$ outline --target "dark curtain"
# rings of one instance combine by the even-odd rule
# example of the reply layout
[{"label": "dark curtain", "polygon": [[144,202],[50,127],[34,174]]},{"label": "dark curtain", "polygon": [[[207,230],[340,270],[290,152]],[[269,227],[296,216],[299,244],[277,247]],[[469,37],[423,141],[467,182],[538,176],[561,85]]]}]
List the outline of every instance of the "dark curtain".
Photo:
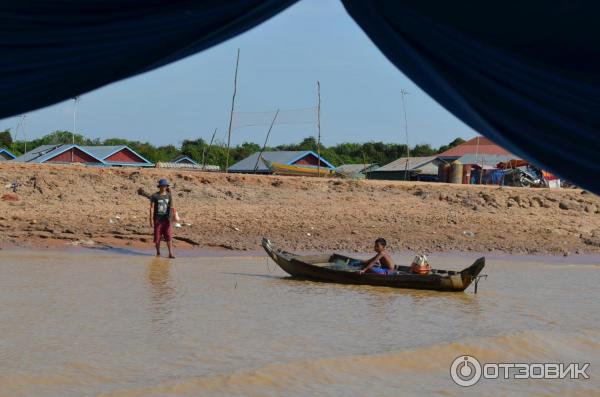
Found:
[{"label": "dark curtain", "polygon": [[[347,10],[385,55],[410,78],[447,109],[473,128],[515,153],[595,192],[600,193],[600,58],[600,25],[596,20],[600,10],[600,3],[588,0],[511,2],[498,0],[446,2],[427,0],[342,0]],[[124,78],[150,70],[212,46],[253,27],[291,5],[296,0],[175,0],[169,1],[147,0],[31,1],[0,2],[0,118],[43,107]]]},{"label": "dark curtain", "polygon": [[600,13],[600,1],[449,1],[415,0],[388,1],[380,0],[342,0],[349,13],[385,55],[410,78],[443,106],[474,129],[516,154],[600,194],[600,24],[596,21]]},{"label": "dark curtain", "polygon": [[0,119],[61,101],[118,80],[151,70],[203,50],[241,33],[255,26],[293,4],[295,0],[54,0],[15,0],[0,2],[0,90],[1,96]]}]

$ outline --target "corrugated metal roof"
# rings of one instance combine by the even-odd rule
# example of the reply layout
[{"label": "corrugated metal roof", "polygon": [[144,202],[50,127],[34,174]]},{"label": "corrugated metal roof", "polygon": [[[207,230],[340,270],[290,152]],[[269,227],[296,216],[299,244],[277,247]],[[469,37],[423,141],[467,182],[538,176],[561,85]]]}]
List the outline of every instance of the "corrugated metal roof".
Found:
[{"label": "corrugated metal roof", "polygon": [[81,148],[90,153],[96,157],[103,160],[113,154],[127,147],[123,145],[118,145],[116,146],[78,146]]},{"label": "corrugated metal roof", "polygon": [[365,172],[366,169],[367,173],[372,168],[374,168],[378,166],[377,164],[343,164],[345,165],[338,166],[336,169],[337,172],[350,174],[353,173],[360,173]]},{"label": "corrugated metal roof", "polygon": [[513,159],[520,159],[515,156],[510,154],[506,155],[492,154],[467,154],[456,159],[463,164],[473,164],[495,166],[500,162],[504,162]]},{"label": "corrugated metal roof", "polygon": [[[415,171],[434,161],[438,156],[424,156],[422,157],[408,157],[408,170],[412,170]],[[407,168],[406,165],[407,157],[402,157],[394,161],[375,170],[378,172],[381,171],[403,171]]]},{"label": "corrugated metal roof", "polygon": [[184,160],[188,160],[190,162],[195,165],[199,165],[200,164],[188,156],[186,155],[180,155],[178,156],[172,160],[171,159],[171,163],[178,163]]},{"label": "corrugated metal roof", "polygon": [[19,162],[39,162],[39,159],[43,157],[46,154],[54,151],[64,145],[56,144],[51,145],[43,145],[39,146],[28,152],[14,159],[14,161]]},{"label": "corrugated metal roof", "polygon": [[145,163],[145,165],[152,165],[153,163],[149,161],[139,154],[139,153],[125,145],[118,145],[116,146],[80,146],[78,147],[90,153],[94,156],[102,160],[107,164],[112,165],[136,165],[139,163],[120,162],[108,161],[105,159],[120,151],[125,149],[131,152],[140,158],[139,166]]},{"label": "corrugated metal roof", "polygon": [[438,155],[438,157],[459,157],[468,154],[487,154],[508,155],[512,155],[509,151],[496,144],[486,137],[475,137]]},{"label": "corrugated metal roof", "polygon": [[[310,151],[266,151],[261,155],[266,161],[284,164],[291,164],[310,154],[317,156],[314,152]],[[229,167],[229,170],[233,172],[253,172],[260,152],[256,152],[251,155]],[[266,166],[263,161],[259,161],[258,164],[257,172],[268,172],[269,170]],[[326,164],[330,168],[335,168],[330,164],[325,159],[321,158],[322,163]]]},{"label": "corrugated metal roof", "polygon": [[36,163],[42,163],[56,156],[73,148],[78,148],[87,154],[95,158],[100,162],[103,162],[92,154],[87,151],[76,145],[68,144],[61,145],[42,145],[23,155],[13,161]]},{"label": "corrugated metal roof", "polygon": [[[151,167],[152,163],[145,159],[136,152],[126,146],[83,146],[69,144],[65,145],[42,145],[13,160],[19,162],[42,163],[55,156],[72,148],[77,148],[81,150],[85,153],[97,159],[101,163],[109,165],[146,165]],[[123,149],[128,149],[139,157],[142,161],[139,163],[129,163],[105,161],[104,159],[117,152]]]}]

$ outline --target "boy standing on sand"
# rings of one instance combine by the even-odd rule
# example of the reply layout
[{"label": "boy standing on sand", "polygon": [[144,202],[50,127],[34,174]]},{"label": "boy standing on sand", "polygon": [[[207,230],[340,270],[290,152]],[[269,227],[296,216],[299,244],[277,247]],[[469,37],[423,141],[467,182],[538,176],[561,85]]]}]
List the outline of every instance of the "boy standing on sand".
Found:
[{"label": "boy standing on sand", "polygon": [[156,249],[156,256],[160,256],[160,250],[161,238],[164,238],[167,244],[169,254],[169,258],[175,258],[172,247],[172,237],[173,233],[171,223],[171,211],[173,207],[173,201],[168,181],[165,179],[160,179],[158,183],[159,191],[153,194],[150,198],[150,224],[154,232],[154,241]]}]

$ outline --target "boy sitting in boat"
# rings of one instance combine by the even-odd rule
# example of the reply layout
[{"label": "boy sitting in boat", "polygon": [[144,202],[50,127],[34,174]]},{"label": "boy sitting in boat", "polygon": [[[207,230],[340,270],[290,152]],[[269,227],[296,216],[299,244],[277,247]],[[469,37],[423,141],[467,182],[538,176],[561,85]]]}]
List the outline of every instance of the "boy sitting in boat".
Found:
[{"label": "boy sitting in boat", "polygon": [[366,266],[358,272],[361,274],[367,273],[388,274],[392,274],[394,271],[394,266],[393,262],[391,258],[385,249],[387,244],[386,240],[383,238],[376,238],[374,246],[374,250],[377,254],[369,260],[362,261],[362,264]]}]

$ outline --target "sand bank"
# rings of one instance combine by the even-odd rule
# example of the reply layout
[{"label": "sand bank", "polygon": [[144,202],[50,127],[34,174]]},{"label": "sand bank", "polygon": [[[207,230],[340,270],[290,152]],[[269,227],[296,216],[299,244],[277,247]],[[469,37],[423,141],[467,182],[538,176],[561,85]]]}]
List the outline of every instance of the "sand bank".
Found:
[{"label": "sand bank", "polygon": [[[177,210],[183,219],[181,228],[176,229],[176,243],[179,248],[222,248],[236,250],[257,250],[262,236],[267,236],[291,250],[312,250],[369,251],[373,240],[380,235],[388,239],[392,251],[446,252],[453,251],[498,252],[528,254],[600,253],[600,199],[594,195],[577,189],[563,190],[509,188],[404,182],[370,181],[209,173],[168,169],[98,168],[76,166],[58,166],[0,163],[0,246],[85,246],[150,247],[151,231],[148,220],[148,201],[145,195],[154,192],[157,179],[166,177],[171,181]],[[17,193],[12,192],[12,183],[17,182]]]}]

